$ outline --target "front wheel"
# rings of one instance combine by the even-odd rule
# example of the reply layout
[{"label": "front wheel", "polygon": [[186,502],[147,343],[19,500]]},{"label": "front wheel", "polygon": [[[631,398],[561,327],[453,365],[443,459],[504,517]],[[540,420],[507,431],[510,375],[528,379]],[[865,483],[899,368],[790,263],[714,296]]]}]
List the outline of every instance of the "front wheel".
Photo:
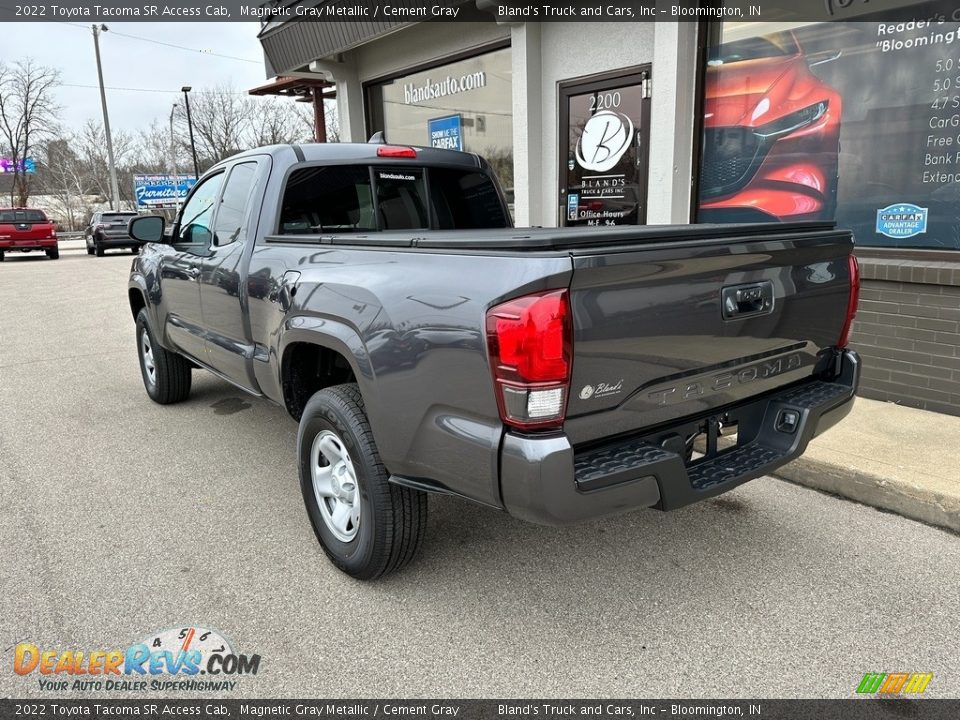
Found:
[{"label": "front wheel", "polygon": [[307,512],[316,536],[332,563],[344,573],[361,580],[371,580],[400,569],[412,560],[421,545],[426,526],[427,498],[425,493],[392,484],[379,456],[365,411],[363,399],[356,384],[344,384],[322,390],[313,395],[304,409],[298,433],[298,454],[301,489]]},{"label": "front wheel", "polygon": [[170,404],[183,401],[188,397],[191,385],[191,366],[185,358],[160,346],[156,341],[148,323],[147,311],[141,308],[136,321],[136,330],[139,361],[144,386],[150,398],[159,404]]}]

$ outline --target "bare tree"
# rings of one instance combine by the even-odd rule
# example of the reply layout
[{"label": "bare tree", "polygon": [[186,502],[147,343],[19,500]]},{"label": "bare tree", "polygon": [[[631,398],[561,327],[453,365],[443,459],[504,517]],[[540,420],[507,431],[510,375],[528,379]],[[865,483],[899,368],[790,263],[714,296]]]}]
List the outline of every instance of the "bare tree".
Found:
[{"label": "bare tree", "polygon": [[68,134],[47,141],[40,148],[41,163],[38,169],[38,175],[45,190],[55,201],[55,210],[64,220],[68,230],[82,229],[93,210],[93,205],[89,183],[82,160],[73,149],[75,142],[73,136]]},{"label": "bare tree", "polygon": [[[313,111],[309,104],[271,97],[250,97],[228,85],[222,85],[211,89],[196,91],[190,95],[191,116],[201,172],[215,163],[240,151],[264,145],[303,142],[313,138]],[[175,112],[177,160],[190,159],[189,132],[184,103],[178,103]],[[329,133],[331,117],[335,119],[335,112],[327,112]],[[179,167],[192,167],[191,160]]]},{"label": "bare tree", "polygon": [[31,175],[25,172],[24,164],[38,142],[52,133],[56,124],[58,108],[54,98],[54,89],[59,83],[59,70],[38,64],[33,60],[28,58],[10,65],[0,62],[0,130],[12,160],[13,183],[11,187],[11,204],[18,206],[27,206],[30,195]]},{"label": "bare tree", "polygon": [[[88,183],[93,192],[105,198],[110,197],[109,161],[106,149],[106,136],[102,123],[94,120],[88,120],[73,139]],[[114,156],[117,170],[121,202],[132,200],[132,168],[136,151],[134,137],[122,130],[112,132]]]},{"label": "bare tree", "polygon": [[[172,168],[171,157],[171,143],[168,125],[158,119],[154,119],[146,130],[139,130],[135,143],[135,164],[140,173],[163,173],[170,172]],[[187,139],[187,143],[181,142],[174,145],[178,153],[176,164],[179,168],[187,167],[189,147]]]},{"label": "bare tree", "polygon": [[[192,93],[190,97],[192,123],[201,170],[246,148],[245,137],[249,122],[249,109],[245,97],[228,85],[221,86]],[[178,130],[179,144],[189,148],[189,137],[184,103],[179,103],[176,108],[175,118]]]},{"label": "bare tree", "polygon": [[312,106],[272,97],[262,97],[247,99],[249,125],[247,142],[252,147],[308,141],[313,135],[313,127]]}]

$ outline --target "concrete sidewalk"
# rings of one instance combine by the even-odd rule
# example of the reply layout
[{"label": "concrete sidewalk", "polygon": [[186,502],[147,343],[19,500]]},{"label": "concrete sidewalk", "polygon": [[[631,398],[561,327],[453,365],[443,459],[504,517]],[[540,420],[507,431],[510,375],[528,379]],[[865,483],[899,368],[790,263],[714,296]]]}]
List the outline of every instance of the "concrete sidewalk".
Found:
[{"label": "concrete sidewalk", "polygon": [[811,442],[805,454],[776,472],[782,478],[960,533],[960,418],[857,397],[851,414],[836,426]]}]

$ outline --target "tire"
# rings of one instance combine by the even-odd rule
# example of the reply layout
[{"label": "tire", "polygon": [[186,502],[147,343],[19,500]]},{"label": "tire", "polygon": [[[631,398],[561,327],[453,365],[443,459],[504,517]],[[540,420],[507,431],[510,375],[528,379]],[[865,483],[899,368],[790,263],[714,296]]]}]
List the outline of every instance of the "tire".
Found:
[{"label": "tire", "polygon": [[[343,572],[359,580],[372,580],[401,569],[415,557],[424,538],[427,515],[427,497],[425,493],[390,483],[375,444],[360,392],[356,384],[343,384],[316,392],[308,402],[301,417],[297,443],[301,489],[307,512],[316,536],[331,562]],[[328,488],[336,488],[337,496],[324,496],[315,489],[314,477],[325,468],[331,468],[327,484]],[[350,520],[338,526],[333,519],[335,509],[348,506]],[[335,465],[328,455],[346,460]],[[352,503],[340,498],[352,498]]]},{"label": "tire", "polygon": [[105,252],[103,247],[99,243],[95,242],[94,246],[94,250],[96,257],[104,257]]},{"label": "tire", "polygon": [[5,256],[4,251],[0,251],[0,262],[2,262],[5,260]]},{"label": "tire", "polygon": [[[188,397],[191,385],[191,369],[187,360],[178,354],[164,349],[156,341],[148,322],[146,310],[142,309],[137,316],[136,325],[137,347],[142,379],[148,396],[156,403],[165,405],[183,401]],[[152,361],[153,367],[152,372],[148,364]]]},{"label": "tire", "polygon": [[54,260],[59,259],[59,248],[54,248],[54,249],[46,251],[46,254],[49,259]]},{"label": "tire", "polygon": [[88,245],[86,249],[87,254],[91,256],[94,255],[94,249],[93,247]]}]

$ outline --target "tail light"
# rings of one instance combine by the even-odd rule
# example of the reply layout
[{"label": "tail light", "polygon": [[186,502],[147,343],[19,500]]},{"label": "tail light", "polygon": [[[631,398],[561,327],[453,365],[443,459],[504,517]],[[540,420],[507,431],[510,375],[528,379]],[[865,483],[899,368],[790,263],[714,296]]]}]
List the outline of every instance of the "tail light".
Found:
[{"label": "tail light", "polygon": [[398,158],[416,158],[416,150],[411,147],[381,145],[377,147],[377,157]]},{"label": "tail light", "polygon": [[572,362],[572,327],[567,290],[554,290],[520,297],[491,308],[486,315],[486,329],[499,413],[504,424],[520,429],[542,429],[559,428],[564,423]]},{"label": "tail light", "polygon": [[851,254],[849,257],[849,267],[850,283],[846,316],[837,344],[838,348],[845,348],[848,343],[853,321],[855,317],[859,299],[860,281],[859,265],[855,256]]}]

